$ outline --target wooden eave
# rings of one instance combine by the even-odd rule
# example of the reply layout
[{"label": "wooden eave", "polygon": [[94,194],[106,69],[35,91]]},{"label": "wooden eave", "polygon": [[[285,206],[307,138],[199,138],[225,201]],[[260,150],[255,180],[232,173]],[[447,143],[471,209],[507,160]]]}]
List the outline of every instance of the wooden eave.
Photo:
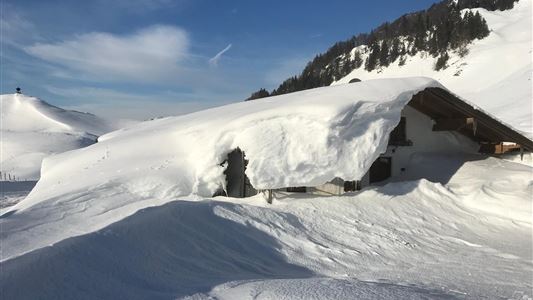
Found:
[{"label": "wooden eave", "polygon": [[525,149],[533,152],[533,141],[506,125],[480,110],[467,103],[445,90],[440,88],[428,88],[416,94],[411,100],[408,105],[425,114],[437,122],[435,130],[444,130],[448,129],[456,131],[480,143],[498,144],[502,142],[512,142],[520,145]]}]

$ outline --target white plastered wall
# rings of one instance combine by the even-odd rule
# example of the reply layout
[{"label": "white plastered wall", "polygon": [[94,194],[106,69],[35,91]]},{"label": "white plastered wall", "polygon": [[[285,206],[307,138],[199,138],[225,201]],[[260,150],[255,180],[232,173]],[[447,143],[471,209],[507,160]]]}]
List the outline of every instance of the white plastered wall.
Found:
[{"label": "white plastered wall", "polygon": [[412,141],[412,146],[389,146],[386,151],[382,156],[392,157],[392,164],[391,173],[392,177],[400,175],[402,171],[402,168],[406,168],[412,155],[416,153],[477,153],[479,147],[478,143],[463,135],[454,131],[432,131],[434,121],[426,115],[407,105],[402,112],[402,117],[406,117],[406,131],[407,139]]},{"label": "white plastered wall", "polygon": [[[401,116],[406,118],[406,138],[412,142],[412,146],[388,146],[386,152],[380,156],[392,157],[391,178],[401,175],[402,169],[405,171],[413,154],[418,153],[477,153],[479,146],[476,142],[465,136],[455,131],[432,131],[434,121],[428,116],[409,106],[405,106],[402,112]],[[344,186],[343,181],[337,178],[318,187],[308,188],[308,192],[319,194],[340,194],[344,193]],[[361,180],[361,187],[369,186],[369,176],[368,171]]]}]

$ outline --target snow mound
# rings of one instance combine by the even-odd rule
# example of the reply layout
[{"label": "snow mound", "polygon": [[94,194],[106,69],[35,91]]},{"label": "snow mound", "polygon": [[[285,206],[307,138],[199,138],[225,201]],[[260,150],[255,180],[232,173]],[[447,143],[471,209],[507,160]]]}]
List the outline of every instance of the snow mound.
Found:
[{"label": "snow mound", "polygon": [[49,155],[87,146],[95,142],[98,136],[111,130],[110,126],[103,120],[91,114],[65,110],[51,105],[39,99],[21,94],[0,95],[0,111],[2,144],[1,148],[2,154],[1,162],[2,172],[11,174],[21,180],[37,180],[39,175],[42,159]]},{"label": "snow mound", "polygon": [[[409,56],[404,66],[399,66],[398,61],[385,68],[381,68],[368,72],[362,67],[353,71],[349,74],[331,85],[346,83],[353,78],[364,80],[380,78],[391,78],[413,76],[426,76],[436,79],[454,93],[474,103],[491,114],[525,133],[526,136],[533,137],[533,124],[532,87],[531,76],[533,69],[531,61],[532,53],[532,0],[520,0],[513,9],[504,11],[488,11],[484,9],[476,9],[486,20],[491,32],[489,36],[481,40],[476,40],[468,46],[468,54],[461,58],[458,53],[451,53],[448,63],[448,68],[440,71],[435,71],[434,66],[436,59],[424,53],[419,53],[413,57]],[[364,53],[364,47],[354,49]]]}]

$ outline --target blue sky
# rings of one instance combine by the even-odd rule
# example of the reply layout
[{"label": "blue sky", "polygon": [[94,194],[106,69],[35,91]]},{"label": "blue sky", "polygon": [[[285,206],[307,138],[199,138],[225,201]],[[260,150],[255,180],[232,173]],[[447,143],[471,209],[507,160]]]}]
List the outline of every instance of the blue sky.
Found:
[{"label": "blue sky", "polygon": [[403,14],[429,7],[436,0],[310,1],[270,1],[144,0],[86,1],[64,0],[1,0],[1,72],[0,87],[1,93],[12,93],[16,86],[21,86],[26,94],[37,96],[57,106],[91,112],[106,117],[143,119],[163,115],[175,115],[242,100],[260,87],[272,89],[286,78],[300,72],[308,61],[337,41],[346,39],[355,34],[368,31],[385,21],[393,20]]}]

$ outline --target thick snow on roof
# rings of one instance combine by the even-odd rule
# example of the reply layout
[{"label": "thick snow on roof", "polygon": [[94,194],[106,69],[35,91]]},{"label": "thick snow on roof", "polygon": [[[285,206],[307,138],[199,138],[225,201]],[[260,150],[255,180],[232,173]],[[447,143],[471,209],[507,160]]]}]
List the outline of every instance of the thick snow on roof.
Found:
[{"label": "thick snow on roof", "polygon": [[[41,179],[26,199],[0,213],[15,214],[8,225],[4,223],[5,232],[12,241],[3,247],[4,258],[33,249],[41,243],[47,244],[55,242],[59,237],[76,235],[96,230],[134,213],[139,209],[164,203],[182,196],[195,195],[210,197],[225,180],[221,164],[229,152],[238,147],[244,151],[249,162],[246,172],[252,184],[259,189],[322,184],[336,177],[347,179],[358,179],[363,176],[377,156],[386,149],[389,134],[399,121],[401,111],[414,94],[428,87],[441,87],[436,81],[426,78],[408,78],[387,80],[372,80],[360,83],[321,88],[249,102],[243,102],[186,115],[141,123],[129,128],[110,133],[99,138],[99,142],[88,147],[48,157],[43,162]],[[36,220],[47,224],[27,234],[12,233]],[[49,220],[60,220],[65,226],[56,234],[48,235],[41,231],[51,232],[58,224]],[[39,242],[27,238],[37,234]]]},{"label": "thick snow on roof", "polygon": [[386,149],[389,134],[399,121],[401,111],[414,94],[430,86],[441,86],[429,78],[408,78],[388,80],[373,80],[361,83],[315,89],[251,102],[243,102],[186,115],[147,122],[102,136],[97,144],[82,150],[59,155],[46,159],[43,165],[43,176],[29,200],[42,197],[41,192],[46,189],[61,190],[57,185],[68,186],[73,189],[111,181],[129,184],[141,180],[135,185],[141,192],[156,195],[166,190],[171,196],[194,194],[209,196],[224,182],[223,173],[224,167],[220,166],[229,152],[238,147],[244,151],[249,162],[246,172],[253,186],[259,189],[320,185],[336,177],[348,180],[362,177],[376,157]]},{"label": "thick snow on roof", "polygon": [[21,94],[0,95],[0,130],[2,138],[1,153],[1,171],[15,176],[21,180],[27,179],[31,180],[38,179],[42,159],[51,154],[58,153],[86,146],[95,142],[97,136],[110,131],[111,127],[101,119],[91,114],[65,110],[49,104],[39,99]]}]

